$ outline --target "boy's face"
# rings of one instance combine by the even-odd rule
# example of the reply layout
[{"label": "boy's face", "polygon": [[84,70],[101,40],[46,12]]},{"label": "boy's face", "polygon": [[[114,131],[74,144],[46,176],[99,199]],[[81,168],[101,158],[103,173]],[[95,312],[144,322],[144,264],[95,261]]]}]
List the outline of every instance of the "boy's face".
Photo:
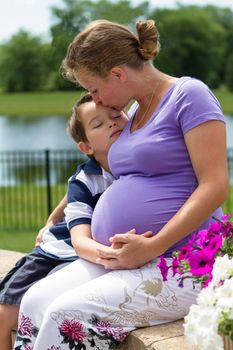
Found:
[{"label": "boy's face", "polygon": [[82,106],[81,117],[82,121],[88,142],[80,142],[79,145],[80,149],[86,154],[95,156],[96,160],[101,162],[102,156],[106,157],[109,149],[111,145],[115,142],[120,135],[122,131],[128,120],[127,115],[122,111],[118,111],[111,108],[105,107],[102,105],[96,105],[94,101],[86,103]]}]

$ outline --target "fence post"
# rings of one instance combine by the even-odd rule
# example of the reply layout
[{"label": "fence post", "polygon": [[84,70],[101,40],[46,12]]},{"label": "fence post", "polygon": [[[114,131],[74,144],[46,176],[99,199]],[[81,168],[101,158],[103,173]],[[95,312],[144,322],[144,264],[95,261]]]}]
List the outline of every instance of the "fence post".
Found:
[{"label": "fence post", "polygon": [[50,215],[52,208],[52,196],[51,189],[50,172],[50,152],[47,148],[45,151],[45,166],[46,184],[47,200],[47,204],[48,216]]}]

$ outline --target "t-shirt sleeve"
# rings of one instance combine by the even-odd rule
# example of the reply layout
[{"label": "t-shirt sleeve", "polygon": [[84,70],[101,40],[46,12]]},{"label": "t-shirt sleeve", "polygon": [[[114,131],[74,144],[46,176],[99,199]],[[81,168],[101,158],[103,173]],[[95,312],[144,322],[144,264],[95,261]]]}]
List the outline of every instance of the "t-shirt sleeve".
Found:
[{"label": "t-shirt sleeve", "polygon": [[74,177],[68,182],[67,202],[67,206],[64,211],[65,213],[65,219],[69,230],[74,226],[82,224],[91,224],[92,217],[94,204],[93,201],[93,197],[89,188],[78,178]]},{"label": "t-shirt sleeve", "polygon": [[188,79],[181,85],[177,94],[176,107],[176,120],[182,130],[184,134],[191,129],[205,122],[212,120],[217,120],[225,122],[223,113],[219,102],[215,96],[208,87],[208,86],[199,80],[195,79]]}]

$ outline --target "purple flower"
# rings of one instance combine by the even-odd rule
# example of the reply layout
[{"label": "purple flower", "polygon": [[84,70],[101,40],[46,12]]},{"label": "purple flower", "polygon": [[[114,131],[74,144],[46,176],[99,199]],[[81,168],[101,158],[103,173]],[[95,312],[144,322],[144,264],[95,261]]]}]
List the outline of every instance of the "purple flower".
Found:
[{"label": "purple flower", "polygon": [[165,259],[162,255],[160,258],[160,263],[156,266],[158,266],[161,272],[163,279],[163,281],[167,281],[167,276],[169,268]]},{"label": "purple flower", "polygon": [[25,350],[33,350],[33,347],[29,346],[27,346],[26,345]]},{"label": "purple flower", "polygon": [[84,339],[86,335],[84,331],[84,326],[80,321],[73,319],[71,320],[64,320],[60,326],[59,325],[59,329],[62,335],[65,336],[69,336],[67,337],[75,341],[80,341],[81,343]]},{"label": "purple flower", "polygon": [[53,345],[52,347],[46,349],[49,350],[62,350],[60,346],[57,347]]},{"label": "purple flower", "polygon": [[31,320],[30,318],[25,316],[21,313],[19,319],[19,332],[21,336],[27,336],[31,337],[32,335],[32,329],[33,325]]},{"label": "purple flower", "polygon": [[207,274],[211,272],[213,267],[214,261],[214,260],[213,256],[209,254],[208,250],[207,250],[204,249],[199,251],[194,254],[191,254],[189,257],[190,272],[195,276],[202,276]]},{"label": "purple flower", "polygon": [[99,320],[97,323],[96,327],[99,332],[107,334],[109,336],[110,336],[117,341],[121,342],[126,338],[129,333],[130,332],[124,332],[122,328],[120,327],[113,327],[110,323],[110,322]]}]

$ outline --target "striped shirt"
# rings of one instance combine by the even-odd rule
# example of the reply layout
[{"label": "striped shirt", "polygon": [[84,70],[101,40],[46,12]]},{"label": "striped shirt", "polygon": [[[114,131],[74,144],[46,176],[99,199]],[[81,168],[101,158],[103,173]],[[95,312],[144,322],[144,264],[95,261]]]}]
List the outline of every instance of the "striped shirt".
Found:
[{"label": "striped shirt", "polygon": [[63,221],[53,226],[46,231],[43,236],[43,243],[34,249],[37,253],[53,257],[70,260],[75,260],[77,256],[72,246],[70,234],[69,230],[73,227],[80,224],[91,224],[93,211],[97,202],[101,195],[112,183],[114,179],[112,175],[106,171],[97,163],[95,159],[91,159],[77,167],[77,172],[68,180],[67,202],[67,206],[64,211],[65,217]]}]

